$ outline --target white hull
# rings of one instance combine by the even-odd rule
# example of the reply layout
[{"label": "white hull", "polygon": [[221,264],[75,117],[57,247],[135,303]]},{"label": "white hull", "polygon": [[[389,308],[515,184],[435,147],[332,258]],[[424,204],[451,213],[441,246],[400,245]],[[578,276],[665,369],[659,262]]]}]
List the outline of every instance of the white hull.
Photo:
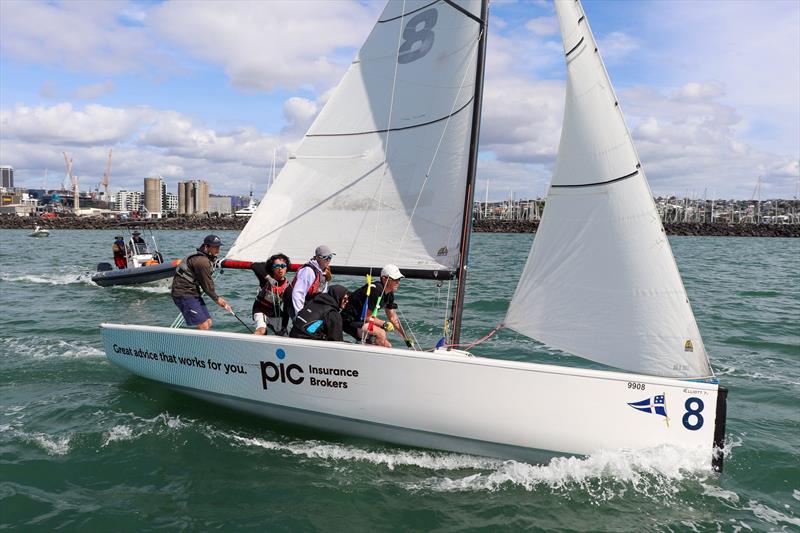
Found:
[{"label": "white hull", "polygon": [[[640,449],[666,445],[708,449],[708,465],[721,470],[721,457],[714,453],[714,444],[721,445],[724,434],[725,392],[717,384],[472,357],[460,352],[418,352],[343,343],[328,343],[279,337],[142,326],[103,324],[103,341],[109,360],[141,377],[153,379],[205,399],[251,413],[324,430],[408,445],[534,461],[555,454],[587,455],[600,450]],[[663,394],[667,418],[628,405]],[[318,374],[315,369],[343,370],[347,375]]]}]

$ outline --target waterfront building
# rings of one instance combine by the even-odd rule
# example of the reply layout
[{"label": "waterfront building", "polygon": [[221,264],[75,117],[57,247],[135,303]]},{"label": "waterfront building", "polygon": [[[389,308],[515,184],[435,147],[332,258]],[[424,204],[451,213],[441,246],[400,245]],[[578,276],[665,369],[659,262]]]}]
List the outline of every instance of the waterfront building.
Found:
[{"label": "waterfront building", "polygon": [[151,218],[161,218],[167,210],[167,202],[166,185],[161,177],[146,177],[144,180],[144,205]]},{"label": "waterfront building", "polygon": [[187,215],[205,213],[209,212],[208,206],[209,194],[209,188],[207,182],[203,180],[193,180],[189,181],[179,182],[178,187],[178,213]]},{"label": "waterfront building", "polygon": [[7,188],[14,188],[14,169],[10,166],[4,165],[0,167],[0,186]]},{"label": "waterfront building", "polygon": [[174,214],[178,212],[179,206],[179,199],[178,195],[168,192],[166,193],[165,204],[166,204],[165,209],[166,213]]},{"label": "waterfront building", "polygon": [[133,191],[121,190],[115,195],[114,210],[120,212],[134,212],[138,211],[142,205],[143,195],[140,191]]},{"label": "waterfront building", "polygon": [[229,196],[209,195],[208,202],[208,213],[230,214],[233,212],[232,207],[232,198]]}]

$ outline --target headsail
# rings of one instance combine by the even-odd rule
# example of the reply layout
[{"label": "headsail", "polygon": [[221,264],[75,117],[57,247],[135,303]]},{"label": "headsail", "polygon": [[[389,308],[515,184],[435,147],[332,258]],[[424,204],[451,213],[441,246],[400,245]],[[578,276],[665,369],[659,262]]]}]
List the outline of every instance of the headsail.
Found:
[{"label": "headsail", "polygon": [[557,161],[543,216],[526,265],[506,316],[505,325],[551,346],[585,358],[630,371],[672,377],[704,378],[712,374],[700,334],[641,165],[593,36],[578,0],[555,0],[567,63],[567,82],[565,114]]},{"label": "headsail", "polygon": [[479,0],[407,0],[389,2],[360,52],[227,256],[233,260],[262,260],[279,250],[298,262],[309,258],[316,244],[325,243],[336,252],[336,266],[370,267],[392,262],[403,268],[434,271],[451,270],[457,267],[472,120],[481,6]]}]

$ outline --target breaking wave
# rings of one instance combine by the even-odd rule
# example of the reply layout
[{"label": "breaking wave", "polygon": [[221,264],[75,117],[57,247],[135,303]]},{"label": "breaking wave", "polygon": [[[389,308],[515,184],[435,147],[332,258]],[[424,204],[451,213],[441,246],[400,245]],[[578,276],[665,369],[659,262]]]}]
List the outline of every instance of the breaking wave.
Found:
[{"label": "breaking wave", "polygon": [[[362,462],[386,467],[391,471],[405,467],[415,467],[435,473],[427,477],[416,476],[416,480],[397,482],[401,487],[410,492],[426,491],[437,492],[490,492],[519,487],[530,492],[544,487],[553,491],[579,490],[588,492],[596,500],[604,500],[622,496],[630,488],[654,497],[669,497],[681,492],[685,481],[702,482],[715,475],[709,470],[707,449],[688,450],[683,448],[662,446],[646,450],[628,451],[600,452],[587,457],[555,457],[546,464],[535,464],[454,453],[419,450],[388,449],[372,450],[356,446],[313,441],[279,441],[227,433],[221,435],[238,445],[258,448],[333,463],[344,461]],[[736,495],[707,484],[709,495],[725,499],[732,499]],[[741,445],[741,440],[730,439],[724,453],[729,457],[733,448]]]},{"label": "breaking wave", "polygon": [[25,359],[29,358],[36,359],[67,358],[100,358],[105,357],[105,352],[97,347],[80,342],[38,337],[31,337],[27,338],[13,338],[4,340],[2,352],[13,354],[18,357]]},{"label": "breaking wave", "polygon": [[15,275],[7,273],[0,273],[0,281],[6,282],[44,284],[53,285],[63,285],[80,284],[93,286],[97,286],[91,279],[92,273],[86,271],[78,273],[66,273],[37,275],[33,274],[25,275]]},{"label": "breaking wave", "polygon": [[11,425],[0,425],[0,433],[8,434],[10,437],[20,439],[36,445],[43,450],[49,455],[65,455],[69,452],[70,448],[71,435],[61,436],[54,436],[39,432],[27,432],[16,428]]},{"label": "breaking wave", "polygon": [[119,423],[115,425],[109,430],[104,432],[101,447],[105,447],[116,442],[122,442],[135,440],[143,436],[150,435],[161,435],[175,430],[179,430],[196,424],[191,420],[182,420],[180,416],[172,416],[168,413],[162,413],[151,418],[145,418],[131,413],[127,413],[122,416],[130,420],[126,420],[127,423]]},{"label": "breaking wave", "polygon": [[358,461],[385,466],[392,470],[401,466],[414,466],[430,470],[456,470],[468,468],[475,469],[494,469],[503,464],[503,460],[443,452],[392,450],[372,451],[354,446],[333,444],[316,441],[301,441],[279,442],[253,437],[246,437],[235,434],[225,434],[225,436],[234,442],[246,446],[252,446],[309,458],[336,461]]}]

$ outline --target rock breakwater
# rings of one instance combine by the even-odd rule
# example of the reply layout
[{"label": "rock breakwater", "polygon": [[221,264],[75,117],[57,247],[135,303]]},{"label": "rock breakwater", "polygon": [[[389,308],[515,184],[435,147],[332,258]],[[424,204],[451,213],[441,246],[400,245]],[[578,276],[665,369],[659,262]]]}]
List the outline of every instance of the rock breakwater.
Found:
[{"label": "rock breakwater", "polygon": [[[736,224],[714,223],[668,223],[664,226],[668,235],[683,236],[713,236],[758,237],[800,237],[800,225],[796,224]],[[476,220],[472,229],[477,232],[502,233],[535,233],[539,222],[529,221],[498,220]]]},{"label": "rock breakwater", "polygon": [[[714,223],[666,223],[665,228],[668,235],[691,236],[781,237],[800,237],[800,224],[736,224]],[[13,215],[0,215],[0,229],[31,229],[36,224],[48,229],[91,229],[95,230],[118,229],[133,222],[99,217],[80,217],[65,215],[54,218],[20,217]],[[175,217],[141,222],[154,229],[171,230],[242,230],[249,219],[245,218]],[[474,231],[492,233],[534,233],[538,227],[538,222],[530,221],[498,220],[476,220],[473,227]]]}]

